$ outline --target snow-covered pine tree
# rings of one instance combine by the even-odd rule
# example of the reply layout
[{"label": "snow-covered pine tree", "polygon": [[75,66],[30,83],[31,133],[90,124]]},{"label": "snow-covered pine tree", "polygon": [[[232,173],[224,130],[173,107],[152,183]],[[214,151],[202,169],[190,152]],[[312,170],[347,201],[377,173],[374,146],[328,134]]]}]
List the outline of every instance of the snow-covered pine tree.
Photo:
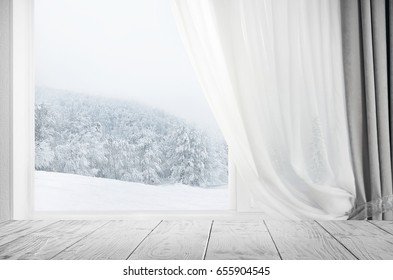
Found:
[{"label": "snow-covered pine tree", "polygon": [[171,177],[174,182],[195,186],[205,186],[207,182],[208,170],[208,155],[206,147],[206,138],[200,131],[192,127],[183,125],[176,128],[172,136],[172,149],[173,153],[170,159],[171,165]]},{"label": "snow-covered pine tree", "polygon": [[36,149],[35,158],[35,165],[37,170],[41,170],[50,169],[53,160],[55,155],[52,146],[53,141],[55,132],[54,130],[53,117],[50,113],[49,107],[45,104],[42,103],[35,106],[35,151]]},{"label": "snow-covered pine tree", "polygon": [[141,128],[141,137],[138,142],[137,146],[140,162],[139,160],[139,165],[142,178],[142,182],[148,184],[159,184],[161,181],[160,175],[161,173],[161,152],[157,144],[156,140],[157,138],[151,130],[147,128]]},{"label": "snow-covered pine tree", "polygon": [[102,129],[102,125],[98,122],[93,122],[87,129],[86,133],[82,137],[81,141],[88,144],[87,147],[87,153],[86,158],[89,163],[90,169],[89,174],[94,174],[95,177],[104,177],[104,173],[103,170],[107,163],[107,159],[105,156],[105,141],[103,135]]}]

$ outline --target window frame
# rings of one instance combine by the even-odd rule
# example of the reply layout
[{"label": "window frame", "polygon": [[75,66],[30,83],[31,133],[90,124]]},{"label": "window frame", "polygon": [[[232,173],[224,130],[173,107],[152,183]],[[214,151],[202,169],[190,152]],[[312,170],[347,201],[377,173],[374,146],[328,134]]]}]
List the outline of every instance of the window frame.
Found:
[{"label": "window frame", "polygon": [[34,202],[32,189],[34,177],[34,105],[34,91],[33,50],[33,31],[32,27],[33,19],[33,1],[25,0],[11,0],[11,9],[10,13],[11,23],[11,38],[10,42],[11,52],[11,111],[11,129],[12,133],[11,138],[11,165],[12,213],[12,219],[33,219]]},{"label": "window frame", "polygon": [[186,216],[201,217],[214,216],[223,217],[240,215],[240,212],[252,212],[245,201],[245,193],[237,191],[238,178],[234,163],[229,151],[228,160],[228,176],[229,206],[228,210],[212,211],[208,210],[192,211],[188,210],[176,211],[71,211],[64,212],[50,211],[34,211],[34,176],[35,168],[34,107],[35,103],[34,92],[34,52],[33,48],[34,0],[10,0],[11,4],[11,98],[11,114],[12,146],[11,150],[12,156],[11,170],[12,186],[12,218],[17,220],[22,219],[102,219],[146,217],[181,217]]}]

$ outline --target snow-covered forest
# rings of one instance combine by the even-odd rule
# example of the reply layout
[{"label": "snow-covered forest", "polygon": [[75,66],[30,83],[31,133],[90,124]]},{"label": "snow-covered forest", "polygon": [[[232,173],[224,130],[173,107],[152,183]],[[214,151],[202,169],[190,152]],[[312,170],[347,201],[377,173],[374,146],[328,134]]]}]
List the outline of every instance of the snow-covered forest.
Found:
[{"label": "snow-covered forest", "polygon": [[136,102],[125,101],[45,88],[38,88],[36,92],[35,121],[36,170],[66,173],[105,178],[153,185],[162,184],[182,184],[194,186],[206,186],[227,185],[228,171],[227,165],[228,155],[226,143],[219,134],[209,133],[195,125],[182,119],[159,110],[145,106]]}]

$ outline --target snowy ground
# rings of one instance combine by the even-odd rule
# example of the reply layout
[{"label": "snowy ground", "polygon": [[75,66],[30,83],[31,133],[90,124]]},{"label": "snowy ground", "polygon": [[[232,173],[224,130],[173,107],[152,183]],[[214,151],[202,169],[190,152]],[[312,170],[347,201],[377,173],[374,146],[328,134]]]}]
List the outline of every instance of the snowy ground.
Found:
[{"label": "snowy ground", "polygon": [[98,178],[76,175],[50,172],[36,171],[35,176],[35,207],[37,211],[114,211],[137,210],[224,210],[229,208],[229,201],[228,190],[226,186],[207,188],[192,187],[179,184],[154,186],[108,179]]}]

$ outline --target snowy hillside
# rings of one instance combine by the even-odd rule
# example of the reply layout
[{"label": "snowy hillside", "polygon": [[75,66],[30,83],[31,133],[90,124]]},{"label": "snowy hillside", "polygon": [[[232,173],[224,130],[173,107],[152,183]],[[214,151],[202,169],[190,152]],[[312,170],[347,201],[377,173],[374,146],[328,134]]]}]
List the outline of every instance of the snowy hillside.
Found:
[{"label": "snowy hillside", "polygon": [[167,185],[147,185],[139,183],[126,182],[117,180],[51,172],[36,171],[35,182],[35,209],[38,211],[116,211],[139,210],[223,210],[228,209],[229,201],[227,186],[209,188],[193,187],[181,184]]},{"label": "snowy hillside", "polygon": [[36,170],[66,173],[141,183],[151,185],[182,184],[196,186],[203,186],[226,185],[228,176],[227,159],[228,152],[227,146],[218,130],[216,134],[208,133],[199,127],[180,118],[150,107],[135,102],[118,100],[52,89],[37,88],[36,93],[35,120]]}]

